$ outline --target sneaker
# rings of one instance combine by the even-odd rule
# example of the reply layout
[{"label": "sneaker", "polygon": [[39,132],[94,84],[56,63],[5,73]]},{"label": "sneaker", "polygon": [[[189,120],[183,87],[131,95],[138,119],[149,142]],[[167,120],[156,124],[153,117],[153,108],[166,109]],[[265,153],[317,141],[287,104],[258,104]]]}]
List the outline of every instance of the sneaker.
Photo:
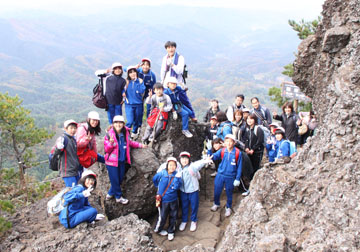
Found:
[{"label": "sneaker", "polygon": [[198,121],[197,118],[191,118],[192,121],[196,123]]},{"label": "sneaker", "polygon": [[159,231],[157,227],[153,230],[155,233],[158,233]]},{"label": "sneaker", "polygon": [[174,233],[169,233],[168,236],[168,240],[171,241],[174,239]]},{"label": "sneaker", "polygon": [[196,231],[197,226],[197,222],[191,222],[190,231],[192,232]]},{"label": "sneaker", "polygon": [[159,235],[164,236],[168,235],[168,232],[165,230],[161,230],[163,231],[159,232]]},{"label": "sneaker", "polygon": [[137,133],[131,132],[131,138],[136,139],[137,138],[139,134]]},{"label": "sneaker", "polygon": [[129,200],[125,198],[121,197],[120,198],[115,200],[117,201],[115,202],[120,203],[124,205],[128,204]]},{"label": "sneaker", "polygon": [[211,208],[210,210],[214,212],[218,210],[217,209],[221,206],[214,204]]},{"label": "sneaker", "polygon": [[188,138],[194,137],[193,136],[193,134],[188,130],[182,130],[182,133]]},{"label": "sneaker", "polygon": [[242,196],[248,196],[250,193],[250,191],[248,190],[244,192],[243,191]]},{"label": "sneaker", "polygon": [[211,173],[210,175],[211,177],[215,177],[217,174],[216,170],[215,172]]},{"label": "sneaker", "polygon": [[184,231],[186,227],[187,223],[188,222],[182,222],[179,227],[180,232],[181,231]]},{"label": "sneaker", "polygon": [[225,211],[225,217],[229,217],[231,214],[231,208],[227,208],[226,206]]},{"label": "sneaker", "polygon": [[106,200],[110,200],[115,197],[112,195],[107,194],[106,196]]}]

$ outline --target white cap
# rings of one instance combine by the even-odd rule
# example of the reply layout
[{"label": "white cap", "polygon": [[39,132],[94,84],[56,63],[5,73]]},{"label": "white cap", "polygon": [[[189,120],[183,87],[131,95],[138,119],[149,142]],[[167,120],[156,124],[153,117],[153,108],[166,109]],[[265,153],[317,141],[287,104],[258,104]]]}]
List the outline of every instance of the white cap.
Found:
[{"label": "white cap", "polygon": [[242,111],[244,113],[250,113],[250,110],[247,108],[243,108]]},{"label": "white cap", "polygon": [[74,120],[70,119],[71,120],[66,120],[64,123],[64,128],[67,128],[70,124],[74,124],[77,125],[77,124]]},{"label": "white cap", "polygon": [[171,161],[175,161],[173,162],[177,163],[177,161],[175,157],[170,157],[168,158],[167,159],[167,163]]},{"label": "white cap", "polygon": [[279,127],[275,129],[275,133],[276,135],[277,131],[279,131],[284,134],[285,134],[285,129],[283,127]]},{"label": "white cap", "polygon": [[99,113],[95,111],[91,111],[88,113],[88,117],[89,119],[98,120],[100,121]]},{"label": "white cap", "polygon": [[124,117],[120,115],[116,115],[115,117],[114,115],[113,122],[125,122]]},{"label": "white cap", "polygon": [[236,139],[235,136],[232,134],[228,134],[225,136],[225,139],[228,138],[232,139],[235,143]]},{"label": "white cap", "polygon": [[129,66],[128,66],[127,70],[128,74],[130,70],[133,69],[136,71],[137,71],[137,66],[133,65]]},{"label": "white cap", "polygon": [[121,67],[122,69],[122,64],[118,62],[116,62],[112,64],[112,69],[114,69],[116,67]]},{"label": "white cap", "polygon": [[189,152],[184,151],[182,152],[181,152],[179,156],[182,157],[183,156],[187,156],[189,159],[191,155]]},{"label": "white cap", "polygon": [[96,179],[96,174],[92,171],[88,169],[87,169],[82,173],[81,178],[87,177],[85,176],[91,175],[95,177]]},{"label": "white cap", "polygon": [[171,76],[169,78],[168,76],[165,80],[166,85],[167,84],[170,83],[174,83],[178,84],[178,81],[175,77]]}]

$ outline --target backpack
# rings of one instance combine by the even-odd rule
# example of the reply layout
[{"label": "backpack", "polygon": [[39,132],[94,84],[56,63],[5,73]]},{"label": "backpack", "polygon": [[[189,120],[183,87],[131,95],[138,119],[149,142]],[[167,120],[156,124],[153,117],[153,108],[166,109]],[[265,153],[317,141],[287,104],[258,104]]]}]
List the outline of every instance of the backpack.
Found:
[{"label": "backpack", "polygon": [[66,152],[66,147],[68,143],[68,138],[64,136],[64,146],[63,151],[57,150],[59,151],[55,153],[56,149],[57,151],[56,144],[52,147],[50,153],[48,157],[49,161],[49,169],[53,170],[54,171],[59,171],[60,166],[61,156],[64,152],[65,150]]},{"label": "backpack", "polygon": [[186,78],[188,78],[188,73],[187,66],[185,63],[183,73],[182,75],[183,79],[185,85],[186,83]]},{"label": "backpack", "polygon": [[[240,152],[240,150],[239,149],[235,147],[235,159],[237,164],[239,158]],[[226,147],[225,149],[224,147],[221,151],[221,159],[223,159]]]},{"label": "backpack", "polygon": [[290,151],[289,156],[290,158],[294,158],[295,157],[297,153],[296,144],[294,141],[284,140],[279,147],[280,150],[281,148],[281,147],[284,143],[288,143],[290,148],[289,147]]},{"label": "backpack", "polygon": [[264,136],[263,146],[265,147],[267,143],[267,140],[270,136],[270,130],[266,127],[262,125],[255,125],[254,130],[255,135],[257,135],[257,128],[260,127],[260,128],[263,132]]},{"label": "backpack", "polygon": [[103,93],[103,78],[104,77],[100,76],[98,84],[94,87],[93,92],[93,94],[92,101],[95,106],[102,109],[106,109],[107,107],[107,103],[106,98]]},{"label": "backpack", "polygon": [[65,208],[64,201],[64,195],[72,189],[71,187],[67,187],[62,190],[49,201],[48,200],[47,207],[47,211],[49,215],[53,216],[57,215]]},{"label": "backpack", "polygon": [[[97,163],[97,153],[93,150],[89,149],[87,145],[85,148],[77,148],[77,154],[79,159],[79,163],[84,167],[87,168],[94,164],[96,161]],[[86,132],[88,132],[88,131],[84,125],[83,127],[85,128]]]}]

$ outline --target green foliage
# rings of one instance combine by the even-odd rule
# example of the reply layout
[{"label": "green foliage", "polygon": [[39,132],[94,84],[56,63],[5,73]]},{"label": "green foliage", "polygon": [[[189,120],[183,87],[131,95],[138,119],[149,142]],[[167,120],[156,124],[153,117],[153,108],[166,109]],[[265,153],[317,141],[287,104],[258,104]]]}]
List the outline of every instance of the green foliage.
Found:
[{"label": "green foliage", "polygon": [[0,137],[1,143],[0,147],[12,150],[7,158],[16,161],[19,166],[19,174],[22,185],[24,185],[23,169],[31,167],[36,157],[33,151],[33,147],[52,137],[54,133],[49,133],[46,129],[35,126],[35,121],[30,115],[30,111],[21,106],[22,101],[18,96],[12,97],[5,93],[0,93]]},{"label": "green foliage", "polygon": [[294,68],[292,63],[289,64],[284,66],[284,70],[285,69],[282,73],[282,74],[290,77],[291,78],[294,74]]},{"label": "green foliage", "polygon": [[318,19],[316,19],[312,21],[304,21],[304,19],[297,23],[297,22],[293,20],[289,20],[288,22],[292,29],[296,31],[299,38],[302,40],[306,38],[310,35],[314,34],[318,26],[321,21],[321,17],[319,15]]},{"label": "green foliage", "polygon": [[0,235],[8,230],[12,227],[12,223],[6,220],[5,218],[1,217],[0,218]]},{"label": "green foliage", "polygon": [[12,214],[13,213],[15,212],[15,208],[13,204],[10,200],[0,200],[0,208],[1,210]]},{"label": "green foliage", "polygon": [[268,90],[268,94],[271,98],[269,99],[273,102],[275,102],[278,107],[281,108],[284,103],[290,100],[281,96],[281,89],[277,87],[272,87]]}]

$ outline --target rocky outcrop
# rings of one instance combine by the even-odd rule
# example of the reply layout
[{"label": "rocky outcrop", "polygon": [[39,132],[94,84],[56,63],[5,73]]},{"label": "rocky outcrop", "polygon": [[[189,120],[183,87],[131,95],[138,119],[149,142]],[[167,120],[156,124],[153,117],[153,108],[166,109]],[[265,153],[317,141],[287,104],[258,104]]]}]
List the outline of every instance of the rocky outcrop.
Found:
[{"label": "rocky outcrop", "polygon": [[359,189],[360,173],[359,165],[360,157],[360,65],[360,21],[360,2],[356,0],[329,0],[324,3],[323,20],[315,35],[309,37],[300,44],[297,58],[294,64],[295,70],[294,82],[313,99],[313,106],[318,116],[320,123],[316,136],[310,139],[298,156],[291,164],[265,168],[256,174],[250,188],[251,195],[242,201],[224,236],[219,251],[356,251],[360,249],[359,231],[360,217],[360,193]]},{"label": "rocky outcrop", "polygon": [[[128,169],[122,186],[123,190],[124,196],[129,199],[129,204],[125,206],[121,204],[117,204],[114,200],[104,201],[105,212],[109,219],[113,219],[133,212],[141,218],[146,218],[158,212],[155,207],[155,201],[156,189],[153,185],[152,178],[161,164],[170,156],[178,157],[181,151],[188,151],[193,156],[194,160],[200,159],[203,148],[203,143],[205,136],[205,124],[199,123],[194,124],[190,122],[189,129],[195,136],[191,138],[186,138],[181,131],[181,123],[180,118],[175,122],[169,117],[169,123],[166,130],[159,138],[158,142],[153,144],[153,148],[143,149],[131,149],[132,163],[131,168]],[[110,183],[105,165],[99,169],[95,168],[99,176],[99,187],[104,199],[107,192],[110,187]],[[140,137],[136,141],[141,141]],[[101,142],[98,146],[102,146]]]}]

